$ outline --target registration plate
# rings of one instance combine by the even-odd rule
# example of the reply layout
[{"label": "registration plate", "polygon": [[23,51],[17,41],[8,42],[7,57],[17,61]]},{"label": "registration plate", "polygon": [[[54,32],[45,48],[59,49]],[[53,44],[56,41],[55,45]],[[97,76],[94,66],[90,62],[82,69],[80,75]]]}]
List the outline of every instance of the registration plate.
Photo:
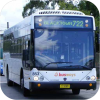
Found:
[{"label": "registration plate", "polygon": [[60,84],[60,88],[70,88],[70,84]]}]

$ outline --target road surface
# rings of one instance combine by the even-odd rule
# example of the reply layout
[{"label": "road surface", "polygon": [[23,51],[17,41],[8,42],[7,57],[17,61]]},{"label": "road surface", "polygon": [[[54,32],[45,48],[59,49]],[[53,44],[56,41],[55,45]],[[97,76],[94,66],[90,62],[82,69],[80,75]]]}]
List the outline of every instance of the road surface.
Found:
[{"label": "road surface", "polygon": [[11,87],[8,87],[6,83],[6,79],[5,76],[0,76],[1,80],[0,79],[1,87],[1,88],[4,94],[8,97],[12,99],[88,99],[94,96],[98,91],[99,85],[99,80],[97,83],[97,89],[95,91],[91,90],[81,90],[79,95],[73,95],[71,90],[61,90],[59,91],[55,90],[57,91],[51,90],[53,91],[46,91],[48,90],[44,91],[46,90],[42,91],[35,91],[37,92],[33,94],[32,92],[31,95],[28,97],[24,97],[22,93],[22,90],[21,90],[19,85],[15,85]]}]

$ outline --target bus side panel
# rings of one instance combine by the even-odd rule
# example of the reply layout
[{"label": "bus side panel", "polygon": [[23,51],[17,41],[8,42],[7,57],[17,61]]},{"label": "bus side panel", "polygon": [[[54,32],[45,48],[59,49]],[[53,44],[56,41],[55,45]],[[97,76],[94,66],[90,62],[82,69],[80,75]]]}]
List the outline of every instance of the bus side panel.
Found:
[{"label": "bus side panel", "polygon": [[11,72],[11,67],[9,65],[9,61],[10,55],[7,51],[7,53],[3,53],[3,73],[6,77],[7,75],[7,68],[8,66],[8,71]]},{"label": "bus side panel", "polygon": [[6,65],[7,67],[5,59],[3,59],[3,75],[7,76],[6,75]]},{"label": "bus side panel", "polygon": [[25,70],[24,68],[24,87],[28,89],[29,89],[30,76],[31,71],[29,70]]},{"label": "bus side panel", "polygon": [[20,85],[20,72],[22,65],[22,60],[17,58],[11,58],[12,64],[11,62],[12,70],[12,80],[16,83]]}]

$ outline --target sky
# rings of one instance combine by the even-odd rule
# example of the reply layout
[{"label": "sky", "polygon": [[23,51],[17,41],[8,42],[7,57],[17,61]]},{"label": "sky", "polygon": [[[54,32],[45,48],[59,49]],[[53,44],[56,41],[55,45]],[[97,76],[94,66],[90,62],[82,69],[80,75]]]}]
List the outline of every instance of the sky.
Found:
[{"label": "sky", "polygon": [[[0,30],[5,30],[7,27],[7,22],[9,22],[9,27],[11,27],[16,24],[23,20],[22,14],[23,8],[23,6],[30,0],[2,0],[7,2],[3,5],[2,11],[0,8]],[[1,0],[0,0],[0,4],[1,4]]]}]

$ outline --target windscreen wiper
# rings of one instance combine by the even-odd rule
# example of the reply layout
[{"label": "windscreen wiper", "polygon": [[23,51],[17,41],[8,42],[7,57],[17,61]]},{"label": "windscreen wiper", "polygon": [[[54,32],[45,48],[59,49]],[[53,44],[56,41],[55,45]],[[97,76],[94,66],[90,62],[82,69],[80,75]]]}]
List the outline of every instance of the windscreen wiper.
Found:
[{"label": "windscreen wiper", "polygon": [[46,63],[48,64],[44,66],[44,68],[51,64],[55,64],[64,63],[73,63],[71,62],[49,62],[51,63]]}]

